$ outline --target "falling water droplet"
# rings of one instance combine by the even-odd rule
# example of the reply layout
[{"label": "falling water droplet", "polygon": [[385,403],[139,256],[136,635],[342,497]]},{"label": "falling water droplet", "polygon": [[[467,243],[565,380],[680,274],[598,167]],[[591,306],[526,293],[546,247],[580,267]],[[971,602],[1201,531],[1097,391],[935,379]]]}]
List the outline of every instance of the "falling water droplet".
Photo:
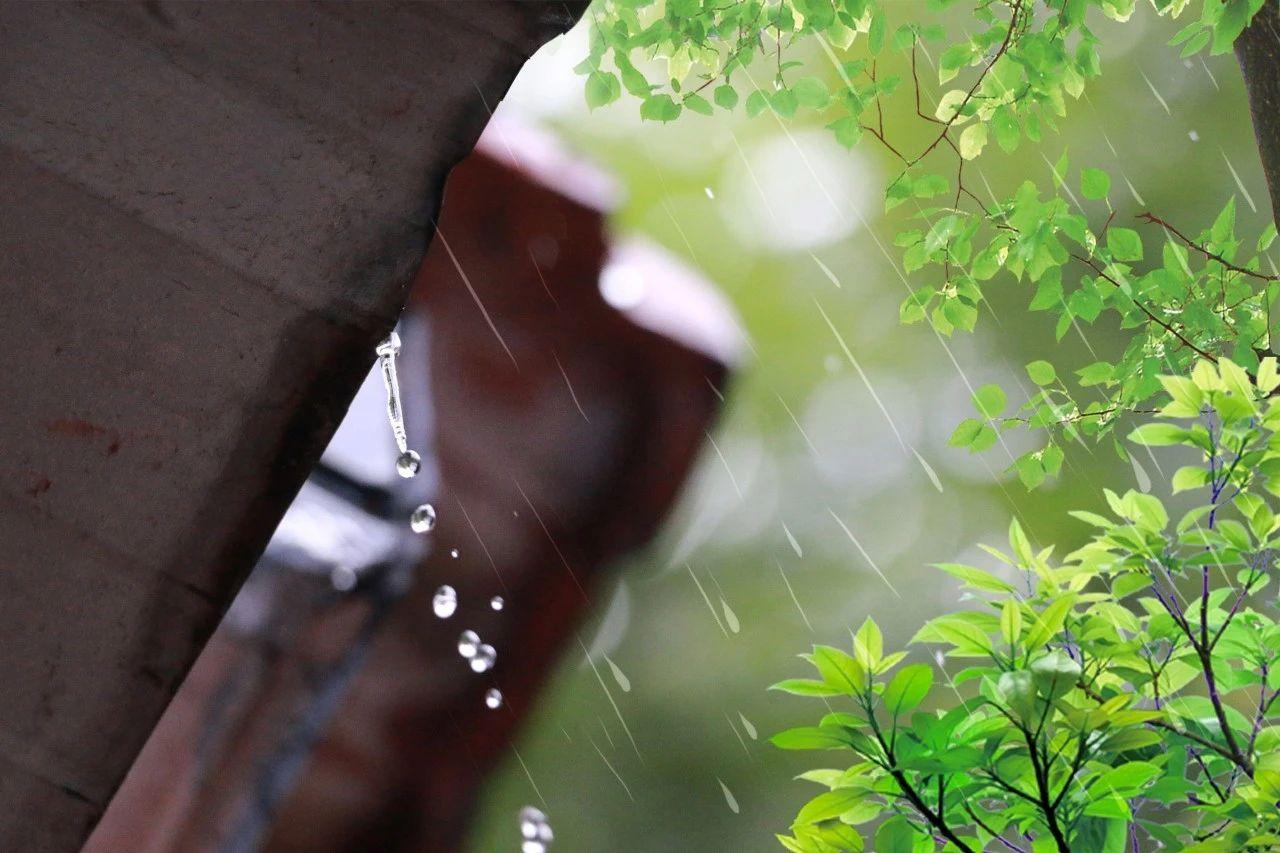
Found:
[{"label": "falling water droplet", "polygon": [[933,468],[923,457],[919,452],[913,449],[912,451],[921,466],[937,491],[941,493],[944,491],[943,486],[936,472]]},{"label": "falling water droplet", "polygon": [[456,612],[458,604],[456,591],[450,585],[442,585],[436,591],[432,600],[433,613],[439,618],[446,619],[450,617]]},{"label": "falling water droplet", "polygon": [[454,559],[459,559],[459,550],[455,548],[450,550],[450,557]]},{"label": "falling water droplet", "polygon": [[486,644],[480,644],[476,649],[474,655],[469,660],[472,670],[477,673],[482,673],[491,669],[496,661],[496,651],[493,646]]},{"label": "falling water droplet", "polygon": [[715,196],[714,192],[710,186],[707,186],[703,188],[706,195],[709,199],[715,200]]},{"label": "falling water droplet", "polygon": [[739,805],[731,791],[723,781],[717,777],[717,781],[720,785],[727,804],[731,811],[735,814],[740,814],[740,809]]},{"label": "falling water droplet", "polygon": [[1196,142],[1199,140],[1199,136],[1198,132],[1193,129],[1188,132],[1188,136],[1191,141]]},{"label": "falling water droplet", "polygon": [[798,558],[803,558],[803,552],[802,547],[789,528],[784,522],[782,526],[785,535],[791,547],[796,554]]},{"label": "falling water droplet", "polygon": [[612,673],[620,688],[625,692],[630,692],[631,688],[631,684],[629,679],[621,669],[606,655],[605,658],[606,662],[610,668]]},{"label": "falling water droplet", "polygon": [[500,611],[504,609],[505,602],[502,596],[495,596],[490,599],[490,608],[495,611]]},{"label": "falling water droplet", "polygon": [[554,836],[549,822],[545,814],[532,806],[526,806],[519,812],[519,822],[521,835],[523,840],[521,848],[522,853],[545,853]]},{"label": "falling water droplet", "polygon": [[410,525],[412,530],[417,533],[427,533],[434,529],[436,522],[436,513],[432,505],[428,504],[423,504],[416,508],[412,513],[410,517]]},{"label": "falling water droplet", "polygon": [[726,623],[732,633],[736,634],[740,632],[740,622],[735,612],[730,607],[722,596],[720,600]]},{"label": "falling water droplet", "polygon": [[1144,493],[1149,493],[1152,487],[1152,482],[1144,467],[1140,464],[1135,456],[1130,455],[1130,459],[1139,490]]},{"label": "falling water droplet", "polygon": [[396,464],[397,473],[403,478],[413,478],[420,470],[421,466],[421,462],[419,454],[412,450],[405,450],[398,458]]},{"label": "falling water droplet", "polygon": [[489,709],[496,709],[500,707],[503,701],[502,693],[496,688],[491,688],[486,691],[484,702]]},{"label": "falling water droplet", "polygon": [[758,732],[755,726],[740,712],[739,713],[740,721],[745,731],[752,740],[758,740]]},{"label": "falling water droplet", "polygon": [[457,644],[457,648],[460,655],[466,659],[470,659],[474,658],[480,645],[480,636],[473,631],[469,630],[464,630],[460,635]]}]

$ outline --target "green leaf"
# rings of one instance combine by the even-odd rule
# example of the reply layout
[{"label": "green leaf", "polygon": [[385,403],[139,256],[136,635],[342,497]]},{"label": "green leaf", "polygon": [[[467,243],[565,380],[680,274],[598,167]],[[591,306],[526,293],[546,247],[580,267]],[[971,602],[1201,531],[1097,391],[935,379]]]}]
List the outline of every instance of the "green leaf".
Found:
[{"label": "green leaf", "polygon": [[885,707],[895,716],[900,716],[916,708],[928,693],[932,685],[933,675],[931,667],[923,664],[912,664],[900,669],[886,687],[882,697]]},{"label": "green leaf", "polygon": [[829,646],[816,645],[812,654],[812,662],[822,676],[824,682],[834,689],[847,695],[855,695],[867,689],[869,667],[865,666],[843,651]]},{"label": "green leaf", "polygon": [[677,104],[669,95],[660,94],[648,97],[641,103],[640,114],[642,119],[664,122],[674,121],[680,114],[682,110],[681,105]]},{"label": "green leaf", "polygon": [[735,107],[739,100],[739,96],[736,90],[731,85],[725,84],[717,87],[713,93],[713,99],[715,104],[725,109],[731,109]]},{"label": "green leaf", "polygon": [[966,127],[961,134],[958,147],[962,158],[966,160],[972,160],[979,156],[986,144],[988,137],[988,129],[986,123],[976,123]]},{"label": "green leaf", "polygon": [[1141,239],[1138,233],[1131,229],[1120,227],[1112,227],[1107,232],[1107,246],[1113,258],[1118,261],[1129,262],[1142,260],[1143,255],[1143,248]]},{"label": "green leaf", "polygon": [[1056,380],[1056,371],[1052,364],[1043,360],[1037,360],[1027,364],[1026,368],[1029,378],[1036,384],[1040,386],[1045,386],[1053,384]]},{"label": "green leaf", "polygon": [[985,591],[996,592],[1013,592],[1015,587],[992,574],[976,567],[953,563],[938,563],[934,566],[963,581],[969,586]]},{"label": "green leaf", "polygon": [[1067,615],[1074,605],[1076,597],[1074,594],[1063,594],[1048,605],[1038,618],[1035,624],[1028,632],[1026,638],[1026,644],[1029,649],[1036,649],[1046,644],[1062,629]]},{"label": "green leaf", "polygon": [[712,104],[698,94],[689,94],[682,99],[683,106],[693,112],[705,115],[712,115],[713,109]]},{"label": "green leaf", "polygon": [[1110,177],[1105,171],[1094,168],[1086,168],[1082,170],[1081,191],[1086,198],[1096,200],[1106,198],[1110,190]]},{"label": "green leaf", "polygon": [[851,149],[859,140],[863,132],[861,126],[856,117],[852,116],[844,116],[828,124],[827,128],[833,131],[837,142],[844,147]]},{"label": "green leaf", "polygon": [[972,403],[979,413],[990,420],[997,417],[1003,412],[1007,402],[1005,393],[998,385],[988,384],[978,389],[972,396]]},{"label": "green leaf", "polygon": [[792,750],[841,749],[850,748],[850,742],[843,730],[835,727],[797,727],[775,734],[770,738],[770,742],[778,748]]},{"label": "green leaf", "polygon": [[827,106],[831,98],[829,91],[825,83],[817,77],[809,76],[797,80],[791,87],[800,105],[815,109],[821,109]]},{"label": "green leaf", "polygon": [[1188,430],[1172,424],[1156,422],[1144,424],[1132,431],[1129,436],[1129,440],[1141,445],[1150,446],[1167,446],[1185,443],[1190,434]]},{"label": "green leaf", "polygon": [[806,679],[788,679],[770,686],[769,690],[776,690],[794,695],[811,697],[820,696],[830,696],[843,695],[843,691],[835,689],[822,681]]},{"label": "green leaf", "polygon": [[847,789],[838,789],[820,794],[808,802],[800,811],[795,820],[795,825],[805,825],[835,818],[852,809],[868,796],[865,790]]},{"label": "green leaf", "polygon": [[606,105],[616,100],[621,94],[621,85],[616,76],[608,72],[596,71],[588,75],[585,85],[586,102],[591,110]]},{"label": "green leaf", "polygon": [[876,833],[874,850],[878,853],[914,853],[916,832],[902,816],[893,816],[881,824]]}]

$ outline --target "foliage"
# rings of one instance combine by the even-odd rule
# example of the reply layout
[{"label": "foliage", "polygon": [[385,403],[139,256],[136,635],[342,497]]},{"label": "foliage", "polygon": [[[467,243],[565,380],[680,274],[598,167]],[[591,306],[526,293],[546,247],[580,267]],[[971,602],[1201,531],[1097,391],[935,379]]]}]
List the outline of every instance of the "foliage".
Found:
[{"label": "foliage", "polygon": [[[1011,465],[1029,489],[1058,474],[1069,442],[1109,435],[1118,420],[1142,408],[1159,391],[1159,374],[1184,372],[1196,359],[1226,356],[1249,368],[1256,364],[1255,349],[1267,347],[1267,311],[1280,276],[1262,272],[1259,255],[1275,237],[1274,229],[1248,242],[1236,236],[1232,203],[1195,239],[1153,214],[1142,217],[1142,231],[1114,223],[1109,174],[1088,166],[1073,180],[1065,154],[1055,163],[1052,187],[1026,182],[1007,198],[981,198],[965,181],[965,166],[994,144],[1007,153],[1043,140],[1101,70],[1091,15],[1126,21],[1135,13],[1136,0],[1064,0],[1036,6],[1031,0],[979,0],[961,17],[957,0],[930,0],[920,19],[890,25],[895,6],[882,0],[602,0],[592,7],[589,54],[580,65],[590,106],[606,105],[628,93],[638,99],[642,118],[665,122],[689,112],[744,109],[749,116],[771,111],[781,122],[807,112],[819,115],[842,145],[852,146],[865,136],[891,152],[899,167],[886,189],[886,209],[909,203],[919,224],[896,235],[904,274],[926,276],[900,307],[904,323],[928,321],[941,336],[975,329],[989,284],[1002,272],[1026,287],[1030,310],[1053,314],[1058,339],[1104,321],[1133,332],[1119,357],[1066,366],[1039,359],[1027,367],[1038,390],[1013,411],[983,409],[956,427],[951,443],[976,453],[994,446],[1002,429],[1043,430],[1046,439]],[[1264,0],[1203,0],[1200,17],[1173,38],[1185,57],[1205,49],[1225,53]],[[886,105],[903,100],[930,130],[925,145],[908,152],[885,126]],[[1151,0],[1157,13],[1176,17],[1185,13],[1190,0]],[[921,65],[932,63],[942,93],[930,101]],[[791,57],[805,45],[815,45],[820,67]]]},{"label": "foliage", "polygon": [[[1092,18],[1129,19],[1137,0],[974,0],[929,0],[924,13],[894,26],[884,0],[601,0],[593,7],[589,54],[579,67],[593,108],[632,94],[646,120],[673,121],[684,113],[739,109],[784,120],[815,113],[845,147],[869,137],[898,163],[885,192],[886,210],[906,205],[917,225],[897,234],[902,274],[925,279],[899,307],[904,323],[928,322],[939,336],[974,329],[993,280],[1012,280],[1025,289],[1028,309],[1052,314],[1058,340],[1102,322],[1126,332],[1123,352],[1082,365],[1040,358],[1025,366],[1036,392],[1011,408],[1006,390],[992,384],[973,390],[974,416],[956,425],[950,443],[974,452],[989,449],[1007,429],[1043,430],[1046,443],[1012,462],[1027,489],[1061,472],[1067,444],[1110,436],[1127,417],[1156,414],[1128,436],[1138,446],[1173,446],[1199,460],[1173,473],[1171,489],[1200,499],[1176,521],[1154,494],[1104,492],[1111,514],[1073,513],[1095,529],[1088,543],[1057,561],[1052,547],[1037,550],[1015,520],[1007,553],[986,549],[1008,569],[1000,575],[957,563],[938,566],[961,582],[976,606],[931,620],[912,642],[936,648],[937,664],[905,663],[905,651],[885,652],[877,624],[868,618],[846,651],[821,644],[806,656],[819,677],[782,681],[776,689],[822,700],[828,711],[816,726],[791,729],[773,738],[782,749],[852,751],[852,765],[802,774],[825,789],[802,808],[782,846],[803,853],[874,850],[1127,851],[1159,846],[1195,851],[1280,849],[1280,726],[1270,725],[1280,686],[1280,623],[1266,593],[1280,555],[1280,527],[1272,503],[1280,491],[1280,379],[1271,348],[1269,307],[1280,293],[1280,272],[1262,270],[1275,225],[1255,238],[1238,235],[1233,201],[1194,235],[1152,213],[1118,224],[1110,174],[1089,164],[1073,173],[1065,153],[1057,159],[1049,186],[1027,180],[1009,197],[980,197],[966,181],[965,166],[997,147],[1008,154],[1043,140],[1101,70]],[[1227,52],[1265,0],[1203,0],[1199,16],[1172,39],[1183,55]],[[885,126],[886,105],[901,102],[928,131],[924,145],[908,151]],[[1151,0],[1157,14],[1180,17],[1190,0]],[[934,98],[924,62],[943,89]],[[953,675],[947,659],[967,664]]]},{"label": "foliage", "polygon": [[[886,815],[873,836],[876,851],[986,848],[997,838],[1010,850],[1105,851],[1166,847],[1191,851],[1272,850],[1280,846],[1280,731],[1267,723],[1280,689],[1280,629],[1273,597],[1263,600],[1280,551],[1280,526],[1271,502],[1280,491],[1280,399],[1268,397],[1280,384],[1275,358],[1265,358],[1253,379],[1233,361],[1198,362],[1190,377],[1164,377],[1163,420],[1139,427],[1130,439],[1145,446],[1177,445],[1197,454],[1201,462],[1178,469],[1173,484],[1204,498],[1174,523],[1162,502],[1151,494],[1105,492],[1112,515],[1072,513],[1095,529],[1091,541],[1058,563],[1050,547],[1036,552],[1016,520],[1010,527],[1009,552],[986,549],[1010,570],[1005,577],[966,565],[944,564],[938,568],[959,579],[978,606],[932,619],[913,638],[967,664],[941,688],[930,665],[901,665],[903,652],[885,653],[876,623],[868,620],[853,638],[852,654],[822,645],[806,656],[820,677],[781,682],[776,689],[841,703],[815,727],[791,729],[773,739],[787,749],[852,750],[851,767],[810,771],[802,777],[827,789],[803,807],[783,845],[792,851],[862,850],[859,826]],[[919,710],[932,691],[949,707],[944,711]]]}]

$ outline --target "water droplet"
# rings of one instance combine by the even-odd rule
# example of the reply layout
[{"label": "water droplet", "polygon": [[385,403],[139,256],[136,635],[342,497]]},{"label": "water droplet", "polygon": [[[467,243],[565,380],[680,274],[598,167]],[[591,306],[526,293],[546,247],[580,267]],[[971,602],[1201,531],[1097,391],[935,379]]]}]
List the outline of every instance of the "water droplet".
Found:
[{"label": "water droplet", "polygon": [[436,513],[432,505],[428,504],[423,504],[415,509],[410,516],[410,525],[412,530],[417,533],[427,533],[434,529],[436,522]]},{"label": "water droplet", "polygon": [[1194,142],[1199,141],[1199,136],[1198,132],[1194,130],[1190,130],[1188,133],[1189,139]]},{"label": "water droplet", "polygon": [[398,458],[396,464],[397,473],[403,478],[413,478],[420,470],[421,466],[421,462],[419,454],[412,450],[405,450]]},{"label": "water droplet", "polygon": [[496,688],[490,688],[485,695],[485,705],[490,709],[496,709],[500,707],[503,701],[502,693]]},{"label": "water droplet", "polygon": [[926,473],[936,490],[941,494],[944,490],[942,484],[938,475],[934,469],[923,457],[919,452],[912,449],[913,454]]},{"label": "water droplet", "polygon": [[740,623],[736,614],[722,597],[720,600],[726,623],[732,633],[736,634],[740,632]]},{"label": "water droplet", "polygon": [[493,646],[486,644],[480,644],[475,650],[475,654],[469,658],[470,665],[473,671],[477,673],[482,673],[491,669],[496,661],[496,651]]},{"label": "water droplet", "polygon": [[630,692],[631,686],[629,679],[621,669],[606,655],[605,659],[612,672],[612,673],[620,688],[625,692]]},{"label": "water droplet", "polygon": [[335,590],[342,592],[350,592],[355,586],[358,579],[358,575],[354,570],[347,566],[338,566],[333,568],[330,574],[330,581]]},{"label": "water droplet", "polygon": [[634,308],[644,301],[647,289],[644,277],[638,269],[627,264],[615,263],[606,266],[602,272],[599,283],[600,292],[606,303],[620,311]]},{"label": "water droplet", "polygon": [[459,653],[463,658],[468,659],[474,658],[480,645],[480,636],[473,631],[469,630],[464,630],[460,635],[458,640],[457,647]]},{"label": "water droplet", "polygon": [[1130,455],[1130,459],[1131,463],[1139,490],[1144,493],[1149,493],[1152,487],[1152,482],[1144,467],[1140,464],[1135,456]]},{"label": "water droplet", "polygon": [[554,838],[554,834],[545,813],[531,806],[526,806],[519,812],[519,822],[521,835],[523,840],[521,848],[522,853],[545,853],[550,843]]},{"label": "water droplet", "polygon": [[459,550],[455,548],[450,550],[450,557],[454,559],[459,559]]},{"label": "water droplet", "polygon": [[724,782],[717,777],[719,783],[728,806],[734,814],[740,814],[740,807],[733,794]]},{"label": "water droplet", "polygon": [[785,535],[791,547],[796,554],[798,558],[803,558],[803,550],[800,544],[784,521],[782,525]]},{"label": "water droplet", "polygon": [[456,612],[458,604],[456,591],[450,585],[442,585],[436,591],[433,597],[432,604],[434,614],[441,619],[446,619],[450,617]]},{"label": "water droplet", "polygon": [[504,608],[505,602],[502,596],[495,596],[491,598],[489,603],[492,610],[496,611],[500,611]]},{"label": "water droplet", "polygon": [[715,200],[715,195],[710,185],[703,188],[706,195],[709,199]]},{"label": "water droplet", "polygon": [[755,726],[740,712],[739,713],[740,721],[745,731],[752,740],[758,740],[758,732]]}]

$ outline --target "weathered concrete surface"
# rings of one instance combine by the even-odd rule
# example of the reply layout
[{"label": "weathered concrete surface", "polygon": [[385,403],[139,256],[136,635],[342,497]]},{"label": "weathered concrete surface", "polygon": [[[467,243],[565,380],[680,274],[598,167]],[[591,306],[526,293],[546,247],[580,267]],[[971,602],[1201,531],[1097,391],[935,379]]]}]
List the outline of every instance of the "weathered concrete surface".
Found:
[{"label": "weathered concrete surface", "polygon": [[58,851],[78,848],[332,432],[373,359],[373,345],[391,326],[421,258],[445,173],[470,148],[495,103],[529,54],[572,21],[563,4],[0,4],[0,497],[0,850]]}]

